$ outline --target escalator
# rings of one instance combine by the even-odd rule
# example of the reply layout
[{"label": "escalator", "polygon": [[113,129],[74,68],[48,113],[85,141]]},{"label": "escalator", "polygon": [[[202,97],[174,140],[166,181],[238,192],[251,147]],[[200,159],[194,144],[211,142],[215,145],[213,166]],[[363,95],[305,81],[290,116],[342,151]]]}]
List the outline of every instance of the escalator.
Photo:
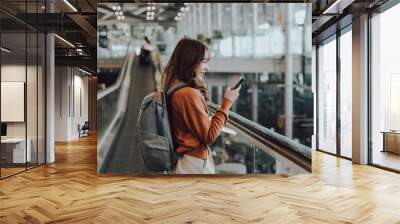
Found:
[{"label": "escalator", "polygon": [[[138,64],[138,58],[129,53],[126,58],[119,78],[115,84],[98,94],[98,122],[99,126],[98,139],[98,173],[121,173],[148,174],[139,151],[139,147],[135,147],[137,143],[136,134],[136,125],[140,104],[144,96],[155,90],[155,70],[151,67],[143,67]],[[221,132],[217,140],[211,147],[213,151],[213,157],[217,173],[224,174],[256,174],[260,173],[283,174],[294,174],[311,172],[311,149],[288,138],[230,111],[228,124]],[[214,113],[218,106],[210,102],[209,109]]]},{"label": "escalator", "polygon": [[[307,173],[311,172],[311,149],[286,137],[245,118],[242,116],[233,112],[229,112],[229,122],[223,130],[215,143],[211,146],[217,158],[214,161],[217,173],[221,173],[227,174],[231,173],[236,174],[263,174],[267,173],[276,174],[294,174]],[[210,102],[209,108],[211,112],[215,112],[219,106]]]},{"label": "escalator", "polygon": [[[112,112],[105,113],[101,110],[105,110],[109,107],[120,107],[120,112],[116,111],[114,113],[118,119],[117,123],[108,125],[113,125],[112,129],[109,129],[106,133],[100,132],[103,136],[99,135],[100,139],[99,150],[99,158],[98,165],[100,173],[114,173],[147,172],[144,168],[144,164],[141,158],[134,155],[140,155],[139,151],[135,150],[137,131],[136,126],[140,104],[144,96],[154,91],[155,82],[154,75],[155,71],[153,67],[149,66],[139,66],[139,58],[132,54],[127,57],[119,77],[125,80],[121,83],[119,95],[123,98],[119,105],[113,105],[121,99],[110,98],[110,93],[103,96],[98,97],[99,108],[99,112],[106,121],[108,117],[112,117]],[[100,128],[105,130],[107,126],[103,126],[103,121],[99,120],[99,124],[104,127]],[[107,142],[101,141],[106,139]],[[125,89],[122,85],[126,85]],[[107,105],[109,103],[112,105]]]}]

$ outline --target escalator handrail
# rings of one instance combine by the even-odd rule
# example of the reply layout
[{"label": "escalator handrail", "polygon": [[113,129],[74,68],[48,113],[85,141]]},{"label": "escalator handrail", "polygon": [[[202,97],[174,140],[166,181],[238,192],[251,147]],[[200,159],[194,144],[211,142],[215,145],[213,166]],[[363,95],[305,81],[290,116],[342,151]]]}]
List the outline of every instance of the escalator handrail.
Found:
[{"label": "escalator handrail", "polygon": [[111,93],[119,89],[122,85],[124,78],[125,80],[127,66],[129,62],[128,59],[129,59],[130,49],[132,45],[132,41],[131,40],[128,44],[126,55],[126,56],[123,63],[122,68],[120,72],[119,76],[116,82],[109,87],[103,90],[100,90],[97,94],[97,100],[99,100]]},{"label": "escalator handrail", "polygon": [[[285,136],[275,132],[269,129],[234,112],[230,111],[229,114],[229,123],[247,134],[248,134],[268,147],[296,164],[309,171],[311,171],[311,148],[303,145]],[[218,109],[218,105],[213,103],[209,103],[209,108],[213,113]]]},{"label": "escalator handrail", "polygon": [[115,139],[115,135],[118,131],[122,122],[121,119],[124,117],[126,109],[126,103],[128,99],[128,95],[130,83],[130,76],[133,60],[135,59],[135,55],[129,51],[130,47],[130,43],[128,46],[128,50],[118,81],[111,87],[101,92],[103,95],[97,97],[97,101],[106,100],[105,96],[107,96],[115,91],[119,91],[119,98],[117,102],[117,111],[112,115],[110,114],[109,116],[114,116],[110,124],[105,128],[105,132],[102,136],[98,136],[98,172],[101,173],[105,172],[105,168],[110,157],[110,149]]}]

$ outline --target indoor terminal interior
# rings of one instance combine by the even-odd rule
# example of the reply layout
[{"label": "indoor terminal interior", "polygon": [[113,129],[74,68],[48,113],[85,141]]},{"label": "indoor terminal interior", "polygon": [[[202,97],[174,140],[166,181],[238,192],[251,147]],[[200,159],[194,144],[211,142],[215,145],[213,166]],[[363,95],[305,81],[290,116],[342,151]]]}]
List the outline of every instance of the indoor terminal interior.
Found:
[{"label": "indoor terminal interior", "polygon": [[[400,31],[396,29],[400,16],[400,3],[396,0],[323,0],[222,1],[198,1],[194,2],[87,0],[0,0],[0,114],[1,132],[0,157],[0,223],[54,223],[58,222],[137,223],[400,223],[400,161],[400,102],[396,97],[400,92],[400,68],[397,58],[400,47]],[[206,77],[210,100],[209,109],[212,114],[222,102],[224,90],[240,77],[244,78],[239,98],[229,112],[229,120],[212,147],[217,177],[197,176],[136,176],[129,173],[134,165],[122,166],[121,161],[132,156],[126,148],[131,146],[141,98],[154,90],[177,43],[184,36],[205,43],[211,54],[210,67]],[[138,61],[146,36],[158,55],[159,73],[141,66]]]}]

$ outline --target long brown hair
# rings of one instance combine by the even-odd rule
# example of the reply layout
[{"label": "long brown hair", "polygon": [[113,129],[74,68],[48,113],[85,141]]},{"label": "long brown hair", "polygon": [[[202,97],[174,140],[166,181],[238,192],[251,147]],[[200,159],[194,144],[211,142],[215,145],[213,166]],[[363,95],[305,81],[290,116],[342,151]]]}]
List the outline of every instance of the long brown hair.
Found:
[{"label": "long brown hair", "polygon": [[164,70],[162,81],[165,92],[168,90],[176,79],[185,82],[192,87],[200,90],[204,97],[207,103],[209,99],[208,96],[208,92],[206,84],[203,79],[202,81],[196,79],[195,69],[201,64],[204,58],[205,53],[208,49],[204,44],[196,40],[188,38],[184,38],[179,41],[174,50],[171,57],[168,62]]},{"label": "long brown hair", "polygon": [[151,43],[148,37],[146,36],[145,35],[144,39],[147,44],[151,44]]}]

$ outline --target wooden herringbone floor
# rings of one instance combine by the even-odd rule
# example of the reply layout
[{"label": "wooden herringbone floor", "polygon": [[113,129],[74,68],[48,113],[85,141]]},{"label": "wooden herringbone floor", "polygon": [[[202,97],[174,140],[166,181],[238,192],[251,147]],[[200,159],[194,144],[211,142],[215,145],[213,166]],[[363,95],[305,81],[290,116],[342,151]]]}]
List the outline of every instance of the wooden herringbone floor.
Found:
[{"label": "wooden herringbone floor", "polygon": [[66,144],[57,144],[56,151],[57,163],[40,167],[7,179],[0,181],[0,223],[165,223],[374,223],[400,223],[400,175],[367,166],[353,165],[348,161],[317,152],[313,153],[313,174],[288,177],[281,176],[201,177],[162,177],[100,176],[96,175],[96,141],[93,137]]}]

